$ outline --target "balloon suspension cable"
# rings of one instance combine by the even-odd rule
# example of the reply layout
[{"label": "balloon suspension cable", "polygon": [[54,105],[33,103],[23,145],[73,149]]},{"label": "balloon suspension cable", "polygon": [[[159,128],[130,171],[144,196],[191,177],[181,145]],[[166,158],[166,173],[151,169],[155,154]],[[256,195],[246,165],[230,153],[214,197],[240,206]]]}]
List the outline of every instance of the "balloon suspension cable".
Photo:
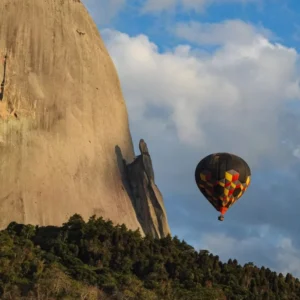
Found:
[{"label": "balloon suspension cable", "polygon": [[224,215],[221,214],[218,218],[219,221],[223,221],[224,219]]}]

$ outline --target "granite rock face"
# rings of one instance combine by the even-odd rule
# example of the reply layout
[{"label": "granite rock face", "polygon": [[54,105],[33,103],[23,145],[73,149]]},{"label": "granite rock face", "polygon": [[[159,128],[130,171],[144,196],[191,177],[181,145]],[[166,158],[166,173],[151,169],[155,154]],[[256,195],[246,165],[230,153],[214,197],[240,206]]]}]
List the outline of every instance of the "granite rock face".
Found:
[{"label": "granite rock face", "polygon": [[76,212],[86,219],[94,214],[111,220],[115,223],[125,223],[130,230],[139,228],[144,235],[142,220],[152,221],[142,216],[138,218],[130,196],[127,191],[126,170],[123,165],[123,158],[130,164],[134,159],[134,151],[128,123],[128,115],[116,70],[94,22],[81,2],[73,0],[0,0],[0,82],[2,82],[0,90],[0,228],[4,228],[12,221],[43,225],[60,225]]},{"label": "granite rock face", "polygon": [[1,0],[0,5],[0,53],[3,62],[0,66],[0,81],[5,74],[4,92],[0,104],[0,228],[5,227],[11,221],[47,225],[59,225],[74,213],[80,213],[85,219],[94,214],[112,219],[113,222],[124,223],[130,228],[135,229],[141,227],[136,217],[135,211],[127,194],[122,188],[122,182],[115,151],[116,144],[122,149],[122,155],[129,161],[135,157],[128,122],[128,115],[115,68],[95,25],[82,3],[71,0]]}]

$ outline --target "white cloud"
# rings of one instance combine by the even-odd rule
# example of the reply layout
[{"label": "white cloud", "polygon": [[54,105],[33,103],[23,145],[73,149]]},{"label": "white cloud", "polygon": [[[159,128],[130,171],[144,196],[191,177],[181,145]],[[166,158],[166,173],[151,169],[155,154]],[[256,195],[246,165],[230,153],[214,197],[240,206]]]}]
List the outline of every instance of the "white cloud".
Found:
[{"label": "white cloud", "polygon": [[291,239],[289,238],[286,238],[282,239],[278,246],[278,250],[277,252],[276,259],[278,264],[278,268],[280,269],[282,273],[288,273],[288,272],[299,277],[300,275],[300,262],[299,253],[300,251],[294,247]]},{"label": "white cloud", "polygon": [[[247,260],[251,261],[251,256],[249,256],[249,252],[255,255],[253,250],[257,251],[262,249],[261,245],[266,246],[266,241],[262,242],[262,238],[257,237],[253,237],[241,239],[237,239],[231,236],[226,235],[222,233],[220,234],[206,234],[201,238],[200,249],[206,249],[215,254],[227,260],[232,257],[233,252],[237,259],[245,259],[244,253],[247,252],[248,255],[246,255]],[[240,263],[245,263],[244,261]]]},{"label": "white cloud", "polygon": [[249,46],[249,45],[257,43],[259,39],[264,38],[268,38],[273,37],[272,32],[262,27],[255,27],[250,24],[237,19],[238,20],[226,20],[220,23],[201,23],[193,21],[188,23],[182,22],[177,24],[175,28],[175,33],[180,37],[192,42],[195,42],[200,44],[217,45],[232,44],[236,45],[240,45],[244,44]]},{"label": "white cloud", "polygon": [[258,237],[260,236],[251,237],[247,237],[240,239],[235,238],[231,236],[223,234],[207,234],[202,237],[198,247],[200,249],[206,249],[215,255],[219,255],[222,261],[226,261],[230,258],[236,258],[242,265],[248,262],[253,262],[258,263],[261,267],[263,264],[266,268],[266,263],[271,264],[273,270],[284,274],[289,273],[293,274],[295,276],[300,276],[300,267],[299,250],[294,247],[290,238],[279,238],[276,242],[268,240],[268,236]]},{"label": "white cloud", "polygon": [[161,10],[165,10],[174,6],[179,1],[173,0],[146,0],[142,10],[145,13],[163,11]]},{"label": "white cloud", "polygon": [[186,10],[194,10],[200,12],[206,7],[213,4],[225,4],[230,3],[247,4],[252,3],[260,5],[261,4],[261,0],[146,0],[143,8],[143,12],[151,13],[152,12],[158,12],[164,10],[168,10],[177,6],[179,6]]},{"label": "white cloud", "polygon": [[126,4],[126,0],[85,0],[81,1],[83,2],[91,15],[98,25],[108,24],[111,20],[113,18],[120,12],[122,8],[124,8]]},{"label": "white cloud", "polygon": [[[248,39],[222,39],[222,36],[229,36],[233,23],[227,22],[217,25],[206,26],[205,32],[210,32],[210,41],[218,41],[221,45],[214,52],[203,57],[194,55],[190,46],[180,45],[169,52],[160,53],[157,46],[144,35],[131,37],[126,34],[110,30],[103,31],[109,51],[117,67],[128,106],[131,124],[141,134],[146,138],[150,128],[157,128],[162,136],[171,137],[184,147],[191,147],[199,153],[207,153],[221,150],[237,153],[254,163],[265,156],[278,158],[281,141],[278,133],[282,125],[278,119],[287,100],[299,98],[298,71],[296,67],[298,56],[297,51],[279,44],[274,44],[250,26],[240,21],[234,23],[237,32],[248,31]],[[154,105],[165,111],[165,118],[154,117],[144,118]],[[204,35],[203,40],[208,39],[208,35]]]},{"label": "white cloud", "polygon": [[293,155],[298,158],[300,159],[300,146],[298,145],[293,151]]}]

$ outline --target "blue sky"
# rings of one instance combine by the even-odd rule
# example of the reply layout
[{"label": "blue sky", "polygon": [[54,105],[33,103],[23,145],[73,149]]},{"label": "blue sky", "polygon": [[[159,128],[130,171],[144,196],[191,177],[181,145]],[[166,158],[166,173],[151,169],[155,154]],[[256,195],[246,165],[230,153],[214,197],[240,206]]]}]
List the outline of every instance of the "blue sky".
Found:
[{"label": "blue sky", "polygon": [[[100,0],[96,6],[96,1],[90,0],[84,0],[88,8],[91,7],[90,11],[94,19],[100,30],[106,27],[120,29],[130,35],[136,35],[141,33],[146,34],[150,37],[153,42],[158,43],[158,46],[164,48],[179,42],[174,36],[170,36],[166,39],[165,32],[176,22],[187,22],[191,20],[196,20],[202,22],[221,22],[228,19],[239,19],[257,25],[261,25],[269,29],[273,32],[275,40],[280,39],[288,46],[298,47],[300,36],[300,5],[299,1],[293,0],[288,1],[284,0],[279,0],[229,1],[212,1],[206,2],[213,2],[210,6],[208,3],[199,13],[195,9],[183,10],[178,7],[171,6],[169,10],[146,13],[141,10],[146,1],[134,1],[116,0],[111,2],[124,3],[124,5],[120,6],[110,18],[101,18],[101,14],[105,13],[100,7],[105,7],[110,6],[112,11],[114,4],[109,5],[107,0]],[[193,1],[196,3],[205,1]]]},{"label": "blue sky", "polygon": [[[144,138],[151,152],[157,184],[163,193],[172,234],[178,236],[198,249],[206,249],[226,260],[231,257],[236,258],[243,264],[249,261],[272,268],[283,273],[288,272],[300,277],[300,239],[299,235],[300,189],[300,86],[299,52],[300,32],[300,2],[279,0],[160,0],[135,1],[115,0],[84,0],[85,4],[97,25],[118,72],[127,106],[132,136],[136,149],[140,138]],[[252,170],[252,184],[243,198],[226,213],[225,222],[217,222],[218,214],[201,195],[194,182],[194,170],[199,160],[211,152],[233,152],[247,160]]]}]

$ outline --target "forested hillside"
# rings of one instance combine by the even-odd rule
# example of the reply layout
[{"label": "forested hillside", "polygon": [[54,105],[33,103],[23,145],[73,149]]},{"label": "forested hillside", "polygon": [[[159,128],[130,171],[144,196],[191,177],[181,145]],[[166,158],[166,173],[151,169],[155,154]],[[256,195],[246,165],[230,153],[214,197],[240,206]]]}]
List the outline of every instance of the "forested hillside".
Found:
[{"label": "forested hillside", "polygon": [[220,261],[218,257],[203,249],[198,252],[185,242],[169,236],[161,239],[155,239],[150,236],[142,238],[138,231],[129,231],[124,225],[114,226],[112,222],[93,217],[86,222],[78,215],[74,215],[61,227],[48,226],[42,227],[12,223],[4,230],[0,232],[0,294],[2,299],[97,299],[176,300],[251,299],[255,300],[278,299],[300,299],[300,284],[298,279],[289,274],[285,276],[276,273],[267,268],[259,268],[250,263],[242,266],[234,259],[224,263]]}]

